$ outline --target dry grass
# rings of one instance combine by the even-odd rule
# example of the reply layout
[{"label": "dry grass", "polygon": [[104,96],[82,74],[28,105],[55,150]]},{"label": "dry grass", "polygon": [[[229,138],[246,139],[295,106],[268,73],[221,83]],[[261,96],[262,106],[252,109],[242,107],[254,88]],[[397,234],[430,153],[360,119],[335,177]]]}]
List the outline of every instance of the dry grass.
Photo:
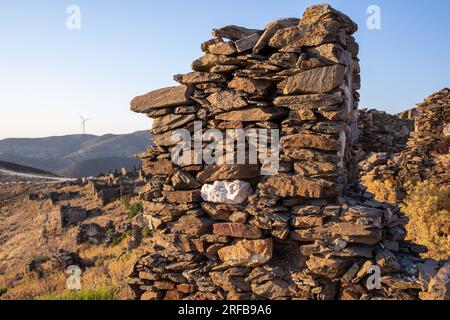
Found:
[{"label": "dry grass", "polygon": [[[0,244],[0,300],[67,299],[105,297],[117,299],[128,299],[132,296],[124,282],[133,263],[141,253],[141,249],[137,249],[130,253],[127,249],[127,238],[123,237],[123,241],[117,241],[117,245],[109,247],[88,245],[78,246],[76,242],[76,227],[60,231],[58,217],[58,206],[53,206],[47,201],[32,202],[28,200],[28,193],[38,191],[43,193],[54,191],[54,186],[30,186],[24,185],[0,189]],[[72,296],[70,292],[66,292],[66,274],[60,270],[55,270],[51,263],[42,264],[40,274],[26,271],[26,264],[40,256],[51,257],[61,249],[79,254],[86,261],[96,263],[83,272],[82,279],[82,284],[84,291],[78,296]],[[58,191],[80,191],[82,196],[69,201],[71,206],[83,206],[90,209],[101,207],[102,211],[101,215],[91,217],[84,223],[97,223],[104,227],[110,220],[117,226],[128,220],[128,209],[120,199],[102,208],[96,199],[89,196],[88,191],[84,187],[63,187]],[[130,202],[134,204],[137,199],[131,198]],[[60,204],[70,204],[64,202]]]},{"label": "dry grass", "polygon": [[15,300],[113,300],[127,300],[132,298],[125,282],[127,276],[137,258],[144,253],[144,249],[139,249],[129,252],[125,250],[126,244],[114,247],[87,247],[81,248],[80,255],[85,260],[96,261],[93,267],[86,269],[82,275],[82,282],[83,290],[80,292],[66,292],[66,276],[64,272],[54,270],[50,263],[42,264],[42,276],[40,277],[35,273],[24,272],[17,274],[9,273],[9,278],[3,276],[0,280],[0,288],[8,288],[4,294],[0,294],[0,299]]},{"label": "dry grass", "polygon": [[411,185],[407,186],[408,192],[407,198],[402,206],[403,212],[409,216],[410,222],[407,227],[409,240],[428,247],[430,252],[426,256],[437,259],[447,259],[450,255],[450,185],[438,185],[428,182],[421,182],[414,186]]},{"label": "dry grass", "polygon": [[77,300],[83,301],[94,300],[98,301],[103,300],[115,300],[115,292],[113,288],[100,287],[95,289],[83,289],[79,291],[68,291],[59,296],[49,295],[41,297],[40,300],[50,300],[54,301],[56,300],[73,301],[79,301]]},{"label": "dry grass", "polygon": [[44,264],[42,267],[44,276],[42,277],[35,273],[24,272],[14,273],[8,273],[8,276],[0,277],[0,285],[8,288],[7,292],[0,296],[0,299],[9,300],[32,300],[40,296],[48,294],[51,292],[60,292],[65,289],[66,275],[61,272],[56,272],[51,270],[50,264]]},{"label": "dry grass", "polygon": [[368,189],[368,192],[374,194],[377,201],[390,203],[393,204],[397,203],[398,199],[396,190],[397,188],[395,184],[392,180],[387,179],[383,181],[379,180],[364,179],[363,177],[362,182]]}]

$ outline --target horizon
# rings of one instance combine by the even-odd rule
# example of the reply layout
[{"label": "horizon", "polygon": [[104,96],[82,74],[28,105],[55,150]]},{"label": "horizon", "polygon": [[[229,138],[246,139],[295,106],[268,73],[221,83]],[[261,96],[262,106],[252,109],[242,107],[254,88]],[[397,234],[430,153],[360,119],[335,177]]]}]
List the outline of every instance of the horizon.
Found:
[{"label": "horizon", "polygon": [[[0,98],[2,113],[0,120],[0,140],[11,138],[42,138],[82,134],[80,114],[91,120],[86,124],[86,134],[100,136],[107,134],[126,134],[148,130],[151,124],[150,120],[130,111],[129,103],[133,97],[163,87],[175,85],[172,75],[189,72],[191,62],[202,55],[199,44],[211,38],[211,29],[233,24],[251,28],[262,28],[271,21],[288,16],[300,18],[305,7],[324,1],[280,1],[276,3],[261,3],[254,0],[243,2],[212,3],[205,0],[188,3],[181,1],[143,3],[137,1],[124,7],[116,0],[105,5],[98,1],[62,1],[56,4],[49,0],[39,2],[23,0],[15,3],[1,4],[0,19],[0,35],[3,40],[4,51],[0,66],[5,71],[0,74],[0,84],[4,90]],[[450,74],[450,44],[445,41],[450,25],[447,15],[450,8],[450,2],[445,0],[419,1],[362,0],[352,4],[344,0],[327,1],[359,24],[359,30],[355,36],[360,45],[360,55],[362,71],[362,83],[360,109],[375,109],[394,114],[413,108],[431,94],[450,85],[446,75]],[[381,13],[381,29],[369,30],[366,23],[370,15],[366,10],[373,4],[379,6]],[[81,11],[80,30],[67,29],[67,22],[71,15],[67,10],[71,4],[78,5]],[[252,9],[252,17],[246,13]],[[241,10],[235,10],[237,4]]]},{"label": "horizon", "polygon": [[109,135],[115,136],[130,135],[138,133],[149,132],[147,133],[151,134],[149,129],[145,130],[138,130],[133,132],[123,133],[107,133],[93,134],[85,133],[87,134],[80,133],[56,135],[48,136],[25,137],[16,137],[0,138],[0,142],[7,140],[28,140],[39,139],[60,138],[76,136],[78,136],[101,137]]}]

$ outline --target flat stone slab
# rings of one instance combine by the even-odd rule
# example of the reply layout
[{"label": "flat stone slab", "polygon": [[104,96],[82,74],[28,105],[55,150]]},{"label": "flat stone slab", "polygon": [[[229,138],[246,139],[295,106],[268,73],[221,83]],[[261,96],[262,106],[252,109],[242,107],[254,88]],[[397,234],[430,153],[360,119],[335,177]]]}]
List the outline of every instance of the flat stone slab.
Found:
[{"label": "flat stone slab", "polygon": [[178,86],[165,88],[153,91],[141,96],[134,98],[131,102],[131,110],[138,113],[147,113],[154,109],[182,106],[193,104],[193,102],[190,98],[193,91],[191,87],[186,86]]}]

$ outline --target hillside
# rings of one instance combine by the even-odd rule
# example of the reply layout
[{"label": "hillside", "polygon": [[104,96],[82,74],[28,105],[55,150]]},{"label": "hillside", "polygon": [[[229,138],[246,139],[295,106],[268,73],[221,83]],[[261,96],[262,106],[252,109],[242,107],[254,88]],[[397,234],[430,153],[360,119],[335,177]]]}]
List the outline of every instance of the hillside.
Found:
[{"label": "hillside", "polygon": [[72,164],[55,171],[58,175],[66,177],[83,177],[96,176],[99,174],[108,172],[123,167],[131,169],[140,165],[140,160],[136,158],[128,157],[106,157],[104,158],[100,158],[90,159]]},{"label": "hillside", "polygon": [[130,168],[141,163],[133,156],[137,153],[145,149],[149,142],[151,135],[145,131],[121,135],[114,135],[110,134],[101,136],[87,135],[71,135],[58,137],[54,137],[30,139],[10,139],[0,140],[0,161],[4,161],[35,168],[61,176],[72,177],[76,177],[88,175],[95,175],[116,168],[125,167]]},{"label": "hillside", "polygon": [[[48,184],[44,182],[34,181],[30,184],[0,185],[0,289],[0,300],[9,299],[45,299],[64,294],[66,286],[66,278],[65,271],[69,265],[75,262],[83,267],[83,287],[87,289],[106,288],[113,291],[116,299],[131,299],[127,290],[125,280],[127,273],[137,256],[141,255],[141,246],[130,251],[129,244],[132,238],[131,220],[127,213],[126,202],[120,199],[104,206],[92,195],[88,186],[77,184],[70,186],[63,184]],[[102,244],[88,241],[79,242],[79,236],[83,228],[76,225],[61,229],[59,214],[61,205],[82,206],[89,213],[82,223],[86,227],[93,227],[102,232]],[[49,193],[59,194],[57,201],[50,201]],[[38,194],[41,198],[30,200],[30,194]],[[61,199],[68,194],[73,195],[69,201]],[[109,238],[110,244],[104,244]],[[137,201],[131,198],[131,202]]]},{"label": "hillside", "polygon": [[30,167],[8,162],[0,161],[0,170],[2,170],[19,173],[30,174],[34,175],[47,176],[51,177],[56,176],[51,173],[47,172],[43,170],[37,169]]}]

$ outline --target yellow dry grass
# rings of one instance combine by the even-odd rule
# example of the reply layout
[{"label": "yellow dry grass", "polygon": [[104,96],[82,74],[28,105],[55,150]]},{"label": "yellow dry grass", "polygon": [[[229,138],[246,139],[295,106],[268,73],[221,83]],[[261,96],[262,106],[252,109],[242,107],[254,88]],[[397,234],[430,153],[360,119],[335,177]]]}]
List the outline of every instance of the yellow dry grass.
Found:
[{"label": "yellow dry grass", "polygon": [[448,259],[450,256],[450,185],[437,185],[430,182],[420,182],[415,185],[407,185],[408,195],[401,207],[403,212],[410,218],[410,222],[407,227],[408,233],[408,239],[414,242],[428,247],[429,251],[426,257],[437,259]]},{"label": "yellow dry grass", "polygon": [[126,244],[113,247],[99,247],[87,246],[80,249],[80,256],[87,261],[96,261],[94,266],[86,270],[82,275],[82,291],[73,293],[66,290],[66,274],[61,271],[55,271],[49,262],[42,265],[42,276],[40,277],[35,273],[24,272],[16,274],[7,278],[6,276],[0,277],[0,287],[5,289],[5,293],[0,295],[0,299],[17,300],[33,300],[37,299],[52,300],[90,300],[89,297],[93,300],[107,300],[108,296],[111,299],[126,300],[132,298],[125,281],[132,266],[138,257],[144,253],[144,249],[137,249],[131,252],[125,250]]},{"label": "yellow dry grass", "polygon": [[363,178],[362,183],[368,188],[368,192],[374,194],[377,201],[390,203],[394,205],[397,201],[397,195],[395,182],[389,179],[383,180],[385,181],[368,179]]}]

